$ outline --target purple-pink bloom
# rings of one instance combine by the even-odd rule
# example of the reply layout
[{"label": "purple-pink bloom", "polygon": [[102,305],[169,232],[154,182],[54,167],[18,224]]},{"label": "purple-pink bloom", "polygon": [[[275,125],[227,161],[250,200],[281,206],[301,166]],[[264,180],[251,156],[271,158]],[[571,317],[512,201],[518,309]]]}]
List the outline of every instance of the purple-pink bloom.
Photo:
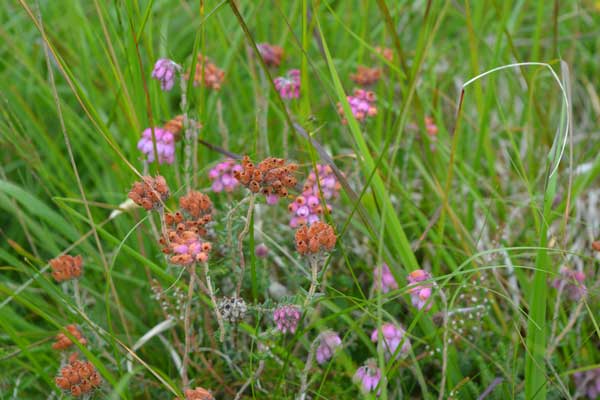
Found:
[{"label": "purple-pink bloom", "polygon": [[276,309],[273,314],[273,318],[277,326],[277,329],[284,334],[289,333],[287,332],[294,334],[296,331],[298,323],[300,319],[300,312],[297,306],[291,305],[284,305],[286,306],[281,306]]},{"label": "purple-pink bloom", "polygon": [[590,399],[593,400],[600,398],[600,368],[596,368],[591,370],[573,373],[575,384],[577,389],[577,393],[585,395]]},{"label": "purple-pink bloom", "polygon": [[[352,113],[356,119],[361,122],[365,120],[367,117],[371,117],[377,115],[377,109],[375,105],[376,97],[372,91],[368,91],[361,89],[356,89],[352,96],[347,96],[347,100],[351,109]],[[342,123],[346,124],[347,122],[342,104],[338,103],[338,112],[342,117]]]},{"label": "purple-pink bloom", "polygon": [[316,351],[316,359],[319,364],[323,364],[330,359],[337,348],[341,345],[342,341],[338,334],[332,331],[325,331],[320,336],[320,343]]},{"label": "purple-pink bloom", "polygon": [[[385,323],[381,328],[381,333],[385,346],[386,356],[391,356],[395,354],[401,342],[402,342],[402,346],[400,350],[397,354],[398,357],[401,354],[407,354],[410,350],[411,345],[408,337],[404,337],[406,333],[403,328],[391,323]],[[379,338],[379,331],[377,328],[372,331],[371,338],[372,342],[378,342]]]},{"label": "purple-pink bloom", "polygon": [[227,192],[231,192],[240,184],[233,176],[233,171],[241,171],[242,167],[236,164],[235,160],[231,159],[226,159],[218,164],[209,171],[208,176],[212,183],[211,187],[212,191],[216,193],[224,191]]},{"label": "purple-pink bloom", "polygon": [[410,285],[409,292],[413,306],[420,310],[427,304],[425,311],[429,311],[432,305],[428,300],[431,296],[432,292],[432,283],[419,283],[432,279],[431,274],[423,270],[419,269],[410,273],[407,278]]},{"label": "purple-pink bloom", "polygon": [[577,301],[584,297],[587,292],[587,288],[583,283],[585,279],[585,274],[582,272],[573,270],[567,267],[563,267],[560,271],[560,276],[553,281],[553,287],[564,290],[570,300]]},{"label": "purple-pink bloom", "polygon": [[177,67],[177,64],[170,59],[162,58],[156,62],[151,76],[161,82],[161,89],[164,91],[169,91],[173,88],[174,84]]},{"label": "purple-pink bloom", "polygon": [[267,246],[263,243],[261,243],[255,247],[255,253],[256,257],[260,258],[264,258],[267,257],[269,250]]},{"label": "purple-pink bloom", "polygon": [[300,71],[297,69],[292,69],[283,77],[278,77],[274,79],[274,83],[276,88],[279,92],[282,98],[286,99],[290,99],[299,98],[300,94]]},{"label": "purple-pink bloom", "polygon": [[[376,267],[374,271],[374,277],[377,285],[379,284],[383,293],[387,293],[391,290],[398,289],[399,286],[386,263],[383,263],[381,267]],[[379,276],[381,272],[381,277]]]},{"label": "purple-pink bloom", "polygon": [[[361,386],[361,390],[366,394],[375,390],[379,384],[381,379],[381,371],[377,366],[376,359],[370,358],[372,359],[367,360],[364,365],[357,369],[353,377],[354,384],[358,384]],[[379,395],[380,393],[380,388],[376,394]]]},{"label": "purple-pink bloom", "polygon": [[[165,163],[170,164],[174,163],[175,149],[175,142],[174,135],[170,132],[159,127],[154,127],[154,134],[156,141],[156,148],[158,156],[158,160],[159,164]],[[148,162],[154,162],[155,156],[154,147],[152,137],[152,128],[148,128],[143,131],[142,136],[137,145],[137,148],[144,153],[147,157]]]}]

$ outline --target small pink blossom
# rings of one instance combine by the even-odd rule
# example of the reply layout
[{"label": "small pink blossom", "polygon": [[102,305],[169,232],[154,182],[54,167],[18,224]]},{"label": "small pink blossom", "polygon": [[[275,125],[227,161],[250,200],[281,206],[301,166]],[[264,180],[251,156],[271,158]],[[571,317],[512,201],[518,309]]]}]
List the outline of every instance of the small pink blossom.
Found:
[{"label": "small pink blossom", "polygon": [[[156,148],[158,156],[158,160],[159,164],[165,163],[170,164],[174,163],[175,149],[175,141],[172,133],[164,129],[155,126],[154,130],[154,134],[156,141]],[[152,128],[148,128],[143,131],[142,136],[138,143],[137,148],[147,156],[148,163],[154,162],[155,156],[154,147],[152,137]]]},{"label": "small pink blossom", "polygon": [[277,329],[284,334],[289,333],[295,334],[301,314],[297,306],[291,305],[284,305],[286,306],[281,306],[276,309],[273,314],[273,318],[277,326]]},{"label": "small pink blossom", "polygon": [[[366,394],[375,390],[378,386],[380,382],[381,378],[381,370],[377,366],[376,359],[370,359],[365,362],[365,364],[359,368],[358,368],[353,377],[354,384],[358,384],[361,386],[361,390]],[[380,393],[380,388],[376,394],[379,395]]]},{"label": "small pink blossom", "polygon": [[[398,289],[398,285],[387,264],[383,263],[381,267],[376,267],[374,271],[374,278],[376,282],[380,284],[383,293],[387,293],[391,290],[395,290]],[[381,272],[381,279],[380,275]]]},{"label": "small pink blossom", "polygon": [[299,98],[300,94],[300,71],[297,69],[291,69],[285,77],[278,77],[274,79],[274,83],[276,88],[279,92],[282,98],[287,99],[292,99]]},{"label": "small pink blossom", "polygon": [[560,272],[560,276],[553,281],[552,286],[558,289],[562,286],[569,299],[573,301],[578,301],[586,295],[587,289],[583,283],[585,279],[585,274],[582,272],[573,270],[567,267],[563,267]]},{"label": "small pink blossom", "polygon": [[255,247],[255,253],[256,257],[261,258],[266,258],[269,252],[269,249],[263,242]]},{"label": "small pink blossom", "polygon": [[316,351],[316,359],[319,364],[323,364],[330,359],[337,348],[341,345],[342,341],[338,334],[332,331],[325,331],[320,336],[320,343]]},{"label": "small pink blossom", "polygon": [[216,193],[224,191],[227,192],[231,192],[240,184],[233,176],[234,171],[241,171],[242,167],[236,164],[235,160],[231,159],[226,159],[218,164],[209,171],[208,176],[212,183],[211,187],[212,191]]},{"label": "small pink blossom", "polygon": [[[360,122],[365,121],[367,117],[371,117],[377,115],[377,109],[375,105],[376,97],[372,91],[368,91],[361,89],[356,89],[352,96],[347,96],[347,100],[350,106],[352,114]],[[344,110],[340,102],[337,106],[338,112],[342,117],[342,123],[345,124],[347,123],[345,116]]]},{"label": "small pink blossom", "polygon": [[[407,354],[410,350],[411,345],[408,337],[404,338],[406,333],[403,328],[391,323],[385,323],[381,328],[381,332],[385,346],[386,356],[389,357],[395,354],[401,342],[402,342],[402,346],[400,350],[397,354],[397,356]],[[371,336],[371,340],[374,342],[378,342],[379,337],[379,333],[378,329],[373,329]]]},{"label": "small pink blossom", "polygon": [[151,76],[161,82],[161,89],[164,91],[169,91],[173,88],[177,69],[177,64],[170,59],[162,58],[156,62]]},{"label": "small pink blossom", "polygon": [[412,304],[419,310],[426,306],[425,311],[429,311],[432,305],[431,302],[427,303],[432,293],[432,283],[419,283],[431,279],[431,274],[423,270],[419,269],[410,273],[407,278],[410,285],[409,293],[410,293]]}]

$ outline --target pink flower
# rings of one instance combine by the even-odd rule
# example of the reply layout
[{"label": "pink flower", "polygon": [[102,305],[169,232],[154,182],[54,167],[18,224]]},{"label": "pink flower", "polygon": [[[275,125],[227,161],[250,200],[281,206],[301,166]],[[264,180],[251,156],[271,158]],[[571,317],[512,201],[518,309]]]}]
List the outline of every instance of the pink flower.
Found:
[{"label": "pink flower", "polygon": [[[165,163],[170,164],[174,163],[175,149],[175,142],[173,134],[166,130],[155,126],[154,130],[154,134],[156,141],[156,148],[158,156],[158,160],[159,164]],[[148,128],[143,131],[142,136],[138,143],[137,148],[144,153],[147,157],[148,162],[154,162],[155,156],[154,147],[152,137],[152,128]]]},{"label": "pink flower", "polygon": [[[375,105],[376,98],[374,93],[370,91],[366,91],[362,89],[355,89],[353,96],[347,96],[347,100],[350,106],[352,114],[360,122],[364,121],[367,117],[371,117],[377,115],[377,109]],[[338,112],[342,117],[342,123],[345,124],[347,123],[345,116],[344,110],[340,102],[337,104]]]},{"label": "pink flower", "polygon": [[282,98],[286,99],[290,99],[299,98],[300,94],[300,71],[297,69],[291,69],[285,77],[278,77],[274,79],[274,83],[276,88],[279,92]]},{"label": "pink flower", "polygon": [[162,58],[156,62],[151,76],[156,79],[160,81],[161,85],[161,89],[164,91],[169,91],[173,88],[175,76],[177,68],[177,64],[170,59]]},{"label": "pink flower", "polygon": [[[386,356],[390,357],[395,354],[401,342],[402,342],[402,346],[397,355],[403,354],[407,354],[410,350],[411,345],[408,337],[404,338],[406,332],[402,328],[391,323],[386,323],[380,328],[385,346]],[[374,342],[378,342],[379,337],[379,333],[378,329],[374,329],[371,335],[371,340]]]},{"label": "pink flower", "polygon": [[267,246],[263,243],[261,243],[255,247],[255,253],[256,257],[261,258],[266,258],[268,254],[269,250]]},{"label": "pink flower", "polygon": [[563,267],[560,272],[560,276],[553,281],[553,287],[558,289],[562,286],[569,299],[573,301],[578,301],[586,295],[587,289],[583,283],[585,279],[585,274],[582,272],[573,270],[567,267]]},{"label": "pink flower", "polygon": [[209,171],[208,176],[212,183],[211,189],[216,193],[224,191],[227,192],[231,192],[240,184],[233,176],[233,171],[241,171],[241,166],[237,165],[234,159],[227,159],[219,163]]},{"label": "pink flower", "polygon": [[[381,287],[383,293],[386,293],[392,290],[398,289],[398,285],[387,264],[383,263],[381,268],[376,267],[374,270],[374,278],[377,283],[380,283]],[[379,276],[381,271],[381,278]]]},{"label": "pink flower", "polygon": [[600,368],[596,368],[591,370],[579,372],[573,374],[577,390],[577,394],[578,393],[586,395],[589,399],[594,400],[600,398]]},{"label": "pink flower", "polygon": [[273,314],[273,318],[277,326],[277,329],[284,334],[288,332],[294,334],[296,331],[298,323],[300,319],[300,312],[297,306],[291,305],[284,305],[286,306],[281,306],[276,309]]},{"label": "pink flower", "polygon": [[[365,394],[375,390],[379,384],[381,379],[381,371],[377,366],[376,359],[368,359],[364,365],[358,368],[353,378],[354,383],[360,384],[362,390]],[[379,395],[380,393],[380,388],[376,394]]]},{"label": "pink flower", "polygon": [[337,333],[332,331],[325,331],[320,336],[320,343],[316,351],[316,359],[319,364],[323,364],[330,359],[335,351],[342,343],[341,339]]},{"label": "pink flower", "polygon": [[419,284],[419,282],[427,281],[432,278],[430,274],[423,270],[419,269],[410,273],[407,278],[410,285],[409,293],[410,293],[412,303],[416,308],[420,310],[427,304],[426,311],[429,311],[432,305],[428,300],[431,296],[432,292],[432,283]]}]

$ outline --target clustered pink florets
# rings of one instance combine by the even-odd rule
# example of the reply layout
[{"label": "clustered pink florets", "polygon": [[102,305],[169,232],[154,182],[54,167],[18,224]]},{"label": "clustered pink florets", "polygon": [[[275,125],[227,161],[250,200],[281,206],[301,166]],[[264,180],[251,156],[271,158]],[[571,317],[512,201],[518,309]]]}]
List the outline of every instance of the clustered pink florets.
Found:
[{"label": "clustered pink florets", "polygon": [[336,349],[342,344],[342,340],[336,332],[330,331],[325,331],[320,336],[320,343],[316,351],[315,357],[318,363],[322,364],[329,360],[333,355]]},{"label": "clustered pink florets", "polygon": [[[401,354],[407,354],[410,350],[410,342],[408,337],[404,337],[406,332],[402,328],[391,323],[385,323],[381,328],[381,332],[385,346],[386,356],[390,357],[395,354],[401,342],[402,342],[402,346],[400,350],[397,354],[398,357]],[[371,340],[378,343],[379,335],[378,329],[373,329],[371,336]]]},{"label": "clustered pink florets", "polygon": [[278,77],[274,79],[274,83],[276,88],[279,92],[282,98],[287,99],[292,99],[299,98],[300,94],[300,71],[297,69],[291,69],[285,77]]},{"label": "clustered pink florets", "polygon": [[[362,390],[365,394],[375,390],[379,384],[381,379],[381,370],[377,366],[376,359],[368,359],[364,365],[357,369],[357,370],[353,377],[353,380],[355,383],[360,385]],[[378,390],[378,394],[381,392]]]},{"label": "clustered pink florets", "polygon": [[228,192],[232,192],[239,184],[238,180],[233,175],[235,171],[242,172],[242,167],[236,164],[235,160],[231,159],[226,159],[218,164],[209,171],[208,176],[212,183],[211,187],[212,191],[217,193],[223,191]]},{"label": "clustered pink florets", "polygon": [[[352,96],[347,96],[347,100],[350,106],[352,114],[360,122],[364,121],[367,117],[371,117],[377,115],[377,109],[375,105],[376,97],[374,92],[361,89],[356,89]],[[347,120],[341,103],[338,103],[338,112],[342,117],[342,123],[347,125]]]},{"label": "clustered pink florets", "polygon": [[585,274],[582,272],[573,270],[567,267],[563,267],[560,271],[560,276],[553,281],[552,286],[558,289],[562,286],[564,291],[569,299],[573,301],[578,301],[586,295],[587,289],[583,283],[585,279]]},{"label": "clustered pink florets", "polygon": [[[154,127],[154,134],[156,141],[156,148],[158,156],[158,160],[159,164],[165,163],[170,164],[174,163],[175,149],[175,139],[173,133],[165,129],[158,127]],[[155,154],[152,136],[152,128],[148,128],[143,131],[142,136],[138,143],[137,148],[147,156],[148,162],[154,162],[155,158]]]},{"label": "clustered pink florets", "polygon": [[170,59],[162,58],[156,62],[151,76],[159,81],[161,85],[161,89],[164,91],[169,91],[173,88],[175,79],[177,64]]},{"label": "clustered pink florets", "polygon": [[428,311],[431,307],[432,303],[427,301],[431,297],[432,291],[432,283],[419,283],[431,279],[431,274],[421,269],[411,272],[408,276],[408,281],[411,286],[409,290],[413,306],[420,310],[426,306],[425,311]]},{"label": "clustered pink florets", "polygon": [[284,334],[289,332],[293,334],[296,332],[299,320],[301,315],[299,310],[297,306],[291,305],[287,305],[276,308],[273,314],[273,318],[277,326],[277,329]]},{"label": "clustered pink florets", "polygon": [[[387,293],[391,290],[395,290],[398,289],[398,285],[387,264],[383,263],[380,269],[376,267],[374,271],[374,275],[375,281],[379,283],[383,293]],[[379,276],[381,271],[381,277]]]}]

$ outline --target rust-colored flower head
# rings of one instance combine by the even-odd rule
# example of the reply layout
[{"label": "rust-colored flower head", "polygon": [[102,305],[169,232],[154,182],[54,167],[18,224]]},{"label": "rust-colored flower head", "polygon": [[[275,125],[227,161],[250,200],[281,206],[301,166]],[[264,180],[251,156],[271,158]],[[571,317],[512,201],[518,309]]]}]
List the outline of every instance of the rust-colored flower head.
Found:
[{"label": "rust-colored flower head", "polygon": [[60,369],[60,375],[55,378],[56,385],[62,390],[69,391],[72,396],[79,397],[92,391],[100,386],[102,381],[100,376],[91,362],[87,361],[82,361],[75,358],[71,358],[70,363]]},{"label": "rust-colored flower head", "polygon": [[283,48],[279,47],[281,46],[272,45],[268,43],[259,43],[257,47],[265,63],[269,67],[279,67],[282,58],[284,53]]},{"label": "rust-colored flower head", "polygon": [[144,176],[141,182],[135,182],[128,196],[134,202],[148,211],[162,207],[163,203],[169,198],[169,190],[164,177],[158,176],[155,178],[148,176]]},{"label": "rust-colored flower head", "polygon": [[50,264],[52,271],[52,276],[57,282],[61,282],[73,279],[76,279],[80,277],[82,273],[83,267],[82,263],[83,263],[81,255],[74,257],[67,255],[63,255],[61,256],[50,260]]},{"label": "rust-colored flower head", "polygon": [[[196,67],[194,78],[194,86],[197,86],[202,83],[204,86],[219,92],[225,76],[224,71],[219,68],[206,57],[198,53]],[[186,74],[186,79],[189,79],[189,74]]]},{"label": "rust-colored flower head", "polygon": [[322,221],[315,222],[309,227],[305,225],[301,226],[296,232],[295,237],[297,251],[302,255],[315,255],[324,252],[331,251],[335,246],[337,240],[333,227]]},{"label": "rust-colored flower head", "polygon": [[168,238],[161,238],[160,242],[163,246],[163,253],[171,255],[170,259],[171,263],[184,266],[188,266],[198,262],[206,262],[212,247],[210,242],[203,241],[199,233],[193,230],[186,230],[184,223],[179,223],[176,228],[169,229],[167,232]]},{"label": "rust-colored flower head", "polygon": [[289,193],[289,188],[293,187],[297,184],[297,180],[293,175],[297,168],[297,164],[289,163],[287,165],[284,159],[270,157],[262,161],[256,166],[251,162],[248,156],[244,156],[241,165],[241,170],[234,170],[233,175],[240,183],[248,188],[251,192],[255,193],[262,192],[265,196],[276,195],[279,197],[287,197]]},{"label": "rust-colored flower head", "polygon": [[[197,387],[194,389],[188,389],[184,391],[185,396],[185,400],[214,400],[214,398],[211,393],[207,390],[201,387]],[[180,398],[176,398],[175,400],[181,400]]]},{"label": "rust-colored flower head", "polygon": [[197,191],[190,191],[187,195],[183,196],[179,199],[179,202],[181,209],[188,213],[192,218],[197,219],[212,214],[212,203],[209,197],[206,195]]},{"label": "rust-colored flower head", "polygon": [[[52,348],[56,350],[65,350],[72,346],[74,343],[68,336],[63,333],[59,333],[56,337],[56,342],[52,343]],[[85,346],[87,344],[87,340],[83,336],[75,324],[70,324],[64,328],[81,344]]]},{"label": "rust-colored flower head", "polygon": [[394,61],[393,60],[393,50],[389,48],[384,48],[379,46],[375,48],[375,51],[380,55],[386,59],[390,62]]},{"label": "rust-colored flower head", "polygon": [[[181,133],[184,129],[184,115],[178,115],[168,121],[163,125],[163,129],[173,134],[175,141],[179,141],[182,137]],[[197,121],[189,120],[189,123],[196,129],[202,129],[202,124]]]},{"label": "rust-colored flower head", "polygon": [[358,66],[356,74],[351,74],[350,79],[360,86],[367,86],[371,85],[375,83],[379,80],[381,76],[381,72],[380,68],[374,67],[376,68],[370,68],[363,66]]},{"label": "rust-colored flower head", "polygon": [[181,197],[179,201],[181,210],[173,213],[167,213],[165,216],[165,223],[174,230],[181,232],[188,230],[204,237],[207,233],[205,226],[212,221],[213,208],[212,203],[209,197],[197,191],[191,191],[186,195]]}]

